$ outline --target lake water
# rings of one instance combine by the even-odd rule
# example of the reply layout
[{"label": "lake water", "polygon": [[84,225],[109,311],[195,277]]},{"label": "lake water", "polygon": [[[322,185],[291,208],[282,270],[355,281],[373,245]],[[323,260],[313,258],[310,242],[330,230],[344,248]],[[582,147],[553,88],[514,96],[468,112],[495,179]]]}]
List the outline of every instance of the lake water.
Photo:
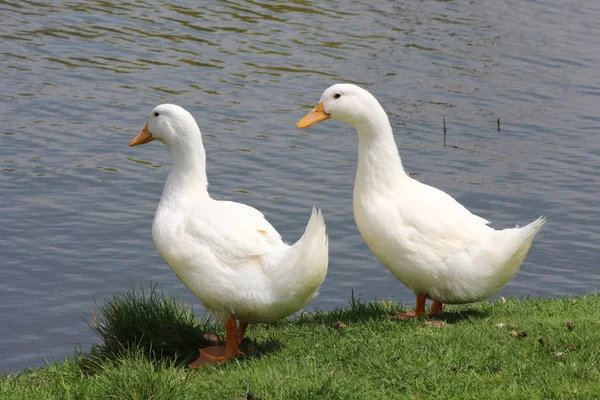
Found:
[{"label": "lake water", "polygon": [[[154,106],[168,101],[183,105],[198,119],[207,151],[210,192],[216,198],[243,202],[262,210],[287,241],[295,241],[301,234],[314,204],[324,209],[330,240],[330,271],[318,297],[308,308],[345,306],[353,290],[365,300],[388,298],[411,303],[415,298],[371,255],[356,229],[352,213],[352,192],[357,154],[357,138],[350,127],[331,121],[307,130],[295,130],[295,124],[318,100],[323,90],[336,82],[356,82],[375,94],[389,114],[406,169],[418,179],[445,190],[500,229],[526,223],[543,214],[549,218],[517,277],[500,293],[504,295],[559,296],[589,293],[599,287],[600,193],[600,3],[595,0],[503,1],[270,1],[166,2],[162,1],[116,2],[71,0],[62,2],[0,1],[0,117],[0,372],[42,365],[45,360],[61,359],[81,343],[98,341],[82,319],[110,294],[153,282],[168,295],[181,296],[200,312],[199,302],[185,289],[154,249],[151,238],[151,223],[170,164],[170,153],[159,143],[129,149],[128,142],[140,131]],[[446,118],[448,147],[442,145],[442,118]]]}]

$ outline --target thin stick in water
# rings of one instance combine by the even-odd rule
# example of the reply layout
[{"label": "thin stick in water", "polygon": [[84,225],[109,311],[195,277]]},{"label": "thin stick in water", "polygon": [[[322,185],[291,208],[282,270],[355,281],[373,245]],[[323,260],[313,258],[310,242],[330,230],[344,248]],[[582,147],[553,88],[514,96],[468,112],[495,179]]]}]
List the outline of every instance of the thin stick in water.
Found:
[{"label": "thin stick in water", "polygon": [[498,118],[497,121],[497,131],[500,132],[500,118]]},{"label": "thin stick in water", "polygon": [[445,118],[443,118],[443,146],[446,147],[446,137],[447,131],[446,127]]}]

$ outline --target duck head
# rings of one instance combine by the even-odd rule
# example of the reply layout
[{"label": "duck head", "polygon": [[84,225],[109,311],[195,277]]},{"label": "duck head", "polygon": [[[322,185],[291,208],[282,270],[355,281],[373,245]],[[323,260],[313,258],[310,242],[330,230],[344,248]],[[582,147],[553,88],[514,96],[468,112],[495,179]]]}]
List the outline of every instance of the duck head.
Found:
[{"label": "duck head", "polygon": [[351,84],[335,84],[324,91],[319,102],[316,107],[312,110],[296,124],[296,128],[305,128],[327,119],[332,119],[347,123],[356,128],[364,122],[370,119],[375,115],[379,115],[382,109],[378,101],[367,91],[358,86]]},{"label": "duck head", "polygon": [[154,140],[158,140],[164,143],[170,149],[175,142],[186,142],[186,135],[198,135],[200,134],[195,120],[191,114],[183,108],[174,104],[161,104],[153,109],[146,124],[139,134],[129,143],[129,146],[135,146],[145,144]]}]

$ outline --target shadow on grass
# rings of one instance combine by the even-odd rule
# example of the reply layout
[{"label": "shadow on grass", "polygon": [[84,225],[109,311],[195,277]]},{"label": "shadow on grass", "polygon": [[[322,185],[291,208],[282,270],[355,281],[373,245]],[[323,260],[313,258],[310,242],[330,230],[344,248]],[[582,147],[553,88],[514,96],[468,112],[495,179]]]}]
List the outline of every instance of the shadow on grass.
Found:
[{"label": "shadow on grass", "polygon": [[[332,310],[324,309],[317,309],[313,311],[308,311],[302,312],[297,318],[287,321],[290,323],[304,325],[329,325],[336,322],[363,322],[377,320],[384,318],[388,318],[393,319],[396,313],[407,310],[408,308],[390,300],[384,300],[377,302],[364,302],[354,296],[353,290],[352,295],[348,308],[340,308]],[[476,306],[472,307],[466,305],[464,306],[451,306],[439,316],[433,318],[442,320],[448,323],[454,323],[463,320],[486,318],[489,314],[488,311]]]},{"label": "shadow on grass", "polygon": [[391,316],[399,311],[399,304],[390,301],[374,302],[363,302],[353,296],[347,308],[337,308],[332,310],[326,309],[316,309],[312,311],[304,311],[296,318],[290,320],[291,323],[302,325],[328,325],[335,322],[362,322],[374,320],[378,320],[387,315]]},{"label": "shadow on grass", "polygon": [[256,359],[264,357],[281,351],[283,347],[280,341],[275,339],[258,342],[253,341],[245,338],[240,348],[245,354],[245,359]]},{"label": "shadow on grass", "polygon": [[[105,362],[123,359],[129,357],[133,354],[142,355],[152,362],[166,362],[183,367],[198,357],[200,348],[211,346],[212,342],[205,338],[205,334],[217,334],[218,325],[210,321],[208,317],[196,318],[191,307],[186,306],[182,301],[167,297],[156,291],[156,287],[151,287],[147,290],[142,289],[124,293],[118,293],[98,307],[98,312],[92,314],[86,322],[103,342],[91,348],[90,353],[79,357],[80,367],[86,372],[92,374],[98,371]],[[280,342],[269,342],[258,344],[245,340],[240,349],[246,353],[246,358],[261,357],[268,353],[278,351],[281,347]]]},{"label": "shadow on grass", "polygon": [[435,317],[435,319],[439,319],[451,324],[464,320],[477,319],[487,318],[489,315],[489,311],[473,308],[475,309],[466,309],[458,311],[443,312],[438,316]]}]

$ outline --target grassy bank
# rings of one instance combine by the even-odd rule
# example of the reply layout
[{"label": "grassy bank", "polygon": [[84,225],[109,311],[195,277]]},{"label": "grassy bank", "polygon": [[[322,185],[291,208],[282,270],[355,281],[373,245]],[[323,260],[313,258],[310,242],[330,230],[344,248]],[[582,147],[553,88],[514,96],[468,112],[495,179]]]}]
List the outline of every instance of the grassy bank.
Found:
[{"label": "grassy bank", "polygon": [[6,376],[0,380],[0,399],[277,399],[383,399],[404,398],[427,399],[508,399],[580,399],[600,397],[600,296],[593,295],[577,298],[543,300],[533,299],[487,302],[464,307],[449,307],[440,320],[397,321],[385,317],[399,310],[399,305],[390,302],[372,303],[351,302],[347,308],[330,312],[304,313],[301,317],[267,326],[252,326],[242,347],[247,357],[223,366],[199,370],[186,369],[185,364],[197,356],[197,348],[205,345],[204,333],[220,333],[221,327],[196,319],[184,305],[153,292],[118,295],[105,303],[89,323],[105,341],[88,354],[75,356],[63,362]]}]

